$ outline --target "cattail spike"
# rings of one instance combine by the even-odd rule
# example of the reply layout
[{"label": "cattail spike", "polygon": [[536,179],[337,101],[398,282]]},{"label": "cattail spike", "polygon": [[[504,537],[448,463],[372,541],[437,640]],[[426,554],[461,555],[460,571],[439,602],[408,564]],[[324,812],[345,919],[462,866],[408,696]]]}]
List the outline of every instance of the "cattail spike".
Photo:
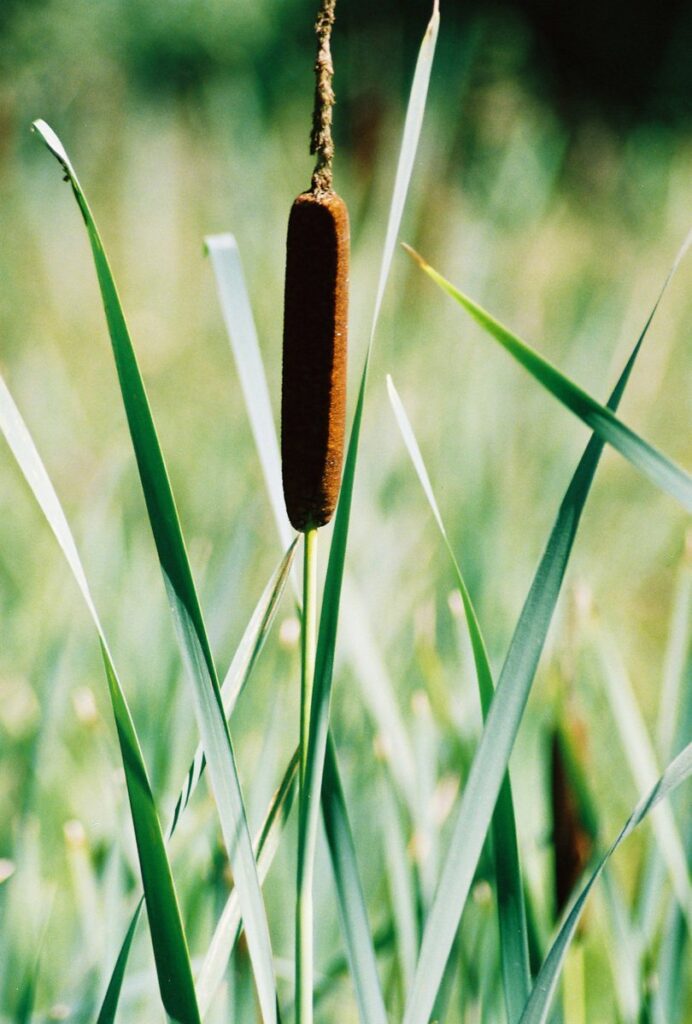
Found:
[{"label": "cattail spike", "polygon": [[581,805],[571,770],[571,763],[565,737],[556,728],[551,739],[551,792],[555,878],[555,904],[556,918],[560,915],[570,899],[576,885],[593,852],[594,837],[585,819],[585,810]]},{"label": "cattail spike", "polygon": [[317,194],[308,191],[295,200],[289,217],[285,289],[281,435],[283,487],[289,520],[297,530],[303,531],[326,524],[332,517],[338,498],[343,458],[346,398],[349,237],[348,213],[343,200],[334,192]]}]

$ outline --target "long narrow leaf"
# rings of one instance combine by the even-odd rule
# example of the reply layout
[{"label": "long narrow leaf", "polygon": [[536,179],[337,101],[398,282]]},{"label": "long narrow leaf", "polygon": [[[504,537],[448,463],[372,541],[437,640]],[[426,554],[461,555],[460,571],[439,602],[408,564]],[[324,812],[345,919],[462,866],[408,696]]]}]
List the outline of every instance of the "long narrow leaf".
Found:
[{"label": "long narrow leaf", "polygon": [[187,945],[160,825],[137,735],[73,537],[59,500],[26,426],[4,382],[0,376],[0,428],[19,466],[54,534],[71,570],[98,634],[120,746],[137,846],[159,984],[163,1003],[170,1016],[181,1024],[200,1024]]},{"label": "long narrow leaf", "polygon": [[[218,921],[197,980],[198,996],[201,1014],[205,1017],[226,971],[229,960],[241,931],[241,919],[237,890],[233,888]],[[269,807],[254,847],[260,883],[265,880],[278,848],[281,836],[295,798],[299,752],[295,751]]]},{"label": "long narrow leaf", "polygon": [[372,935],[357,867],[356,854],[348,818],[333,740],[330,733],[327,741],[321,797],[324,824],[333,867],[342,929],[346,940],[346,948],[361,1019],[368,1024],[387,1024],[387,1016],[380,985]]},{"label": "long narrow leaf", "polygon": [[[686,719],[692,706],[692,698],[683,683],[687,681],[688,653],[692,635],[690,631],[690,613],[692,609],[692,573],[684,554],[674,595],[660,691],[656,746],[659,760],[667,761],[689,735],[690,729]],[[655,835],[649,844],[638,895],[637,916],[643,948],[650,947],[663,909],[662,891],[667,873]]]},{"label": "long narrow leaf", "polygon": [[575,932],[586,901],[593,886],[600,876],[609,859],[621,843],[664,798],[668,796],[692,774],[692,744],[689,744],[671,763],[653,788],[640,802],[632,813],[618,836],[600,861],[580,893],[559,932],[536,979],[535,985],[521,1018],[520,1024],[543,1024],[547,1020],[550,1007],[564,959]]},{"label": "long narrow leaf", "polygon": [[[677,901],[673,900],[665,918],[663,933],[657,960],[657,985],[652,997],[653,1024],[675,1024],[682,1021],[682,1017],[685,988],[684,972],[685,964],[685,947],[690,941],[690,934],[683,914]],[[692,818],[688,822],[686,841],[687,858],[692,859]]]},{"label": "long narrow leaf", "polygon": [[[598,653],[603,669],[603,679],[612,714],[632,776],[640,792],[649,788],[658,777],[657,759],[628,675],[619,653],[611,639],[600,635],[596,641]],[[652,814],[652,827],[661,857],[665,864],[677,898],[689,924],[692,925],[692,895],[683,843],[670,806],[666,804],[658,807]]]},{"label": "long narrow leaf", "polygon": [[198,725],[208,763],[212,790],[218,807],[222,833],[237,884],[260,1004],[266,1024],[276,1023],[276,992],[269,932],[228,725],[225,718],[218,681],[164,460],[160,449],[149,404],[111,270],[92,213],[66,151],[52,129],[44,121],[37,121],[34,126],[62,167],[70,183],[86,225],[108,325],[116,366],[144,496],[183,659],[191,683]]},{"label": "long narrow leaf", "polygon": [[680,708],[680,693],[683,685],[692,636],[690,625],[692,609],[692,569],[685,551],[674,596],[669,635],[664,663],[663,678],[660,694],[659,713],[657,732],[657,747],[659,755],[662,759],[667,759],[670,755],[676,729],[676,721]]},{"label": "long narrow leaf", "polygon": [[[613,940],[608,943],[614,982],[623,1024],[632,1024],[639,1019],[641,996],[640,990],[641,960],[637,946],[637,930],[632,926],[628,909],[620,885],[610,870],[604,873],[604,895],[611,922]],[[552,738],[553,749],[559,756],[565,783],[570,793],[585,850],[590,846],[589,860],[595,860],[596,855],[603,852],[600,841],[601,826],[597,809],[593,799],[585,765],[564,723],[556,728]],[[573,893],[569,893],[566,903],[572,898]],[[540,967],[540,961],[535,970],[536,975]],[[554,853],[559,856],[557,848]]]},{"label": "long narrow leaf", "polygon": [[657,486],[677,499],[688,511],[692,511],[692,478],[617,418],[609,408],[600,404],[471,299],[462,293],[430,266],[413,250],[407,246],[407,250],[436,284],[459,303],[487,333],[497,341],[547,390],[605,441],[615,448]]},{"label": "long narrow leaf", "polygon": [[404,999],[409,992],[414,975],[418,949],[417,901],[413,874],[406,847],[406,843],[398,806],[388,780],[382,779],[378,802],[382,819],[382,830],[387,866],[387,883],[390,894],[391,912],[396,939],[396,946],[403,985]]},{"label": "long narrow leaf", "polygon": [[[294,560],[298,538],[292,540],[286,553],[267,584],[254,610],[234,655],[221,688],[221,695],[226,719],[230,718],[237,701],[245,686],[276,615]],[[206,760],[201,743],[197,750],[178,798],[166,835],[170,837],[174,831],[180,815],[187,805],[204,771]]]},{"label": "long narrow leaf", "polygon": [[411,744],[395,695],[395,688],[381,653],[373,627],[373,621],[362,596],[352,576],[345,571],[341,614],[342,642],[345,657],[349,661],[359,686],[363,703],[383,741],[383,751],[392,777],[402,798],[413,813],[415,809],[415,763]]},{"label": "long narrow leaf", "polygon": [[130,951],[144,903],[144,896],[138,902],[117,957],[113,971],[109,980],[97,1019],[97,1024],[114,1024]]},{"label": "long narrow leaf", "polygon": [[232,233],[206,237],[205,243],[211,258],[222,312],[240,378],[244,399],[282,547],[287,549],[294,534],[286,513],[283,497],[279,448],[267,383],[254,320],[246,286],[237,243]]},{"label": "long narrow leaf", "polygon": [[[589,441],[566,492],[512,637],[493,700],[465,788],[432,909],[426,924],[414,985],[404,1018],[404,1024],[427,1024],[461,916],[527,701],[558,597],[580,520],[604,445],[603,439],[595,435]],[[669,282],[689,244],[687,239],[667,277],[630,357],[609,399],[608,408],[617,408],[654,315]]]},{"label": "long narrow leaf", "polygon": [[[297,538],[292,543],[270,579],[257,604],[242,637],[225,677],[221,692],[226,717],[230,718],[238,698],[248,679],[270,629],[280,602],[293,561],[297,542]],[[132,941],[142,908],[141,900],[137,906],[129,925],[106,989],[97,1024],[113,1024],[116,1012]],[[181,815],[187,806],[206,766],[203,748],[199,745],[180,791],[174,811],[165,834],[166,842],[173,835]]]},{"label": "long narrow leaf", "polygon": [[[526,916],[510,776],[508,771],[503,781],[492,821],[493,855],[495,864],[503,987],[509,1024],[515,1024],[529,995],[531,980]],[[485,643],[476,611],[441,516],[428,473],[411,424],[392,379],[389,375],[387,383],[390,400],[401,434],[450,557],[465,611],[474,658],[483,718],[487,719],[494,693],[494,684]]]},{"label": "long narrow leaf", "polygon": [[432,16],[425,32],[419,52],[406,114],[401,149],[397,167],[380,270],[370,337],[372,344],[380,313],[410,183],[426,106],[430,78],[439,29],[439,1],[434,0]]}]

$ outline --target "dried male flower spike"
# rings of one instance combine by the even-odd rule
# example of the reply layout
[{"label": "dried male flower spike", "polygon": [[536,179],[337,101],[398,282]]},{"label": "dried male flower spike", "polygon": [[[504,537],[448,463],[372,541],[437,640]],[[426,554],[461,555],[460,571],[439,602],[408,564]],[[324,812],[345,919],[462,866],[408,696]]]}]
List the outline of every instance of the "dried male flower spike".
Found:
[{"label": "dried male flower spike", "polygon": [[349,249],[349,224],[346,203],[332,190],[332,157],[331,121],[334,98],[331,83],[333,72],[329,43],[334,16],[334,0],[323,0],[316,24],[318,43],[315,103],[310,150],[318,156],[310,190],[298,196],[292,206],[288,226],[284,310],[281,441],[283,488],[289,520],[299,532],[325,525],[334,514],[339,492],[343,459],[346,397]]}]

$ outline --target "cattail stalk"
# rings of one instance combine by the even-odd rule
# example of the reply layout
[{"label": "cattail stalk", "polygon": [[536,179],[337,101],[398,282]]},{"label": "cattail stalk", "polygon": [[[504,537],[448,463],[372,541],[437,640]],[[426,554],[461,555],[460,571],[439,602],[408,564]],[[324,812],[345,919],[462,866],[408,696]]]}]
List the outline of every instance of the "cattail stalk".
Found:
[{"label": "cattail stalk", "polygon": [[313,948],[314,936],[313,883],[316,831],[304,825],[311,819],[306,783],[317,633],[316,564],[317,529],[331,520],[337,503],[342,471],[345,426],[348,298],[349,228],[347,208],[332,186],[333,145],[331,131],[334,100],[330,40],[336,0],[321,0],[315,28],[317,39],[315,98],[310,149],[317,158],[309,190],[296,198],[291,209],[287,234],[282,382],[281,444],[283,488],[288,516],[293,526],[304,534],[304,565],[301,675],[299,810],[295,935],[295,1024],[313,1024]]},{"label": "cattail stalk", "polygon": [[[295,934],[295,1003],[297,1024],[311,1024],[313,1009],[314,917],[313,902],[314,851],[307,847],[307,834],[299,827],[299,846],[298,850]],[[317,635],[317,556],[317,528],[305,532],[303,588],[303,612],[301,638],[301,699],[300,722],[299,811],[301,818],[306,811],[305,781]]]},{"label": "cattail stalk", "polygon": [[287,235],[284,319],[281,438],[283,487],[288,515],[293,527],[302,532],[328,523],[337,504],[343,462],[346,398],[349,237],[347,206],[332,188],[333,145],[331,131],[334,94],[331,85],[333,71],[329,42],[336,0],[323,0],[316,24],[318,42],[315,101],[310,149],[317,157],[310,190],[298,196],[291,210]]}]

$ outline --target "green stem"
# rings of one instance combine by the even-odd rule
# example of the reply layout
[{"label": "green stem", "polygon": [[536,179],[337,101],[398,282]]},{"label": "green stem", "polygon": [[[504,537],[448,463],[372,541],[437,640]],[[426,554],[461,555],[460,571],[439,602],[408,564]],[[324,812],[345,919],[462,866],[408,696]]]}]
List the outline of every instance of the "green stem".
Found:
[{"label": "green stem", "polygon": [[[303,616],[301,642],[300,770],[299,775],[299,815],[301,824],[309,815],[307,791],[304,784],[306,772],[310,718],[315,662],[317,626],[316,604],[317,584],[317,528],[305,532],[304,553],[303,601]],[[308,841],[305,828],[299,827],[296,910],[295,975],[296,1024],[312,1024],[313,1016],[313,885],[314,843]]]}]

